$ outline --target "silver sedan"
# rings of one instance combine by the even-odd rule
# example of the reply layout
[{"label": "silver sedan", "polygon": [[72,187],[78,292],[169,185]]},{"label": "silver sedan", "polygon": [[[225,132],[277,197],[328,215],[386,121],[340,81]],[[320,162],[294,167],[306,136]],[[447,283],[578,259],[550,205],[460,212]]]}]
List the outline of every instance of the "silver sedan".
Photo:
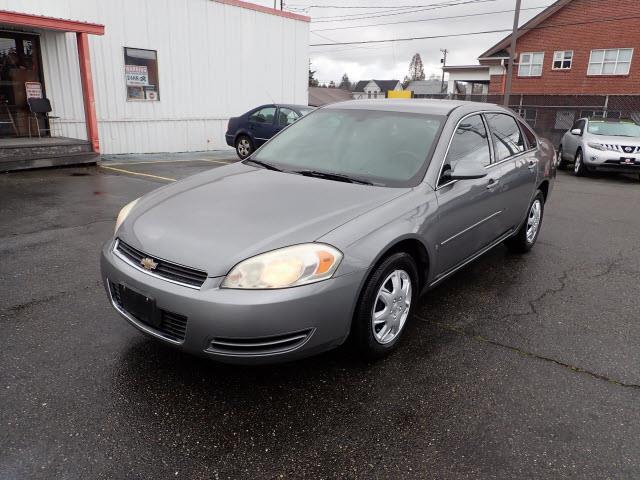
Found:
[{"label": "silver sedan", "polygon": [[189,352],[227,362],[254,363],[290,360],[332,349],[349,340],[367,358],[383,357],[398,346],[419,296],[503,241],[513,252],[526,253],[536,242],[555,175],[555,150],[509,110],[487,104],[447,101],[362,100],[335,104],[315,111],[278,134],[244,161],[208,171],[159,189],[125,206],[118,216],[114,237],[103,246],[101,266],[106,291],[115,310],[137,329],[161,341]]},{"label": "silver sedan", "polygon": [[583,118],[576,121],[570,130],[566,132],[562,138],[558,151],[558,169],[565,169],[569,163],[573,163],[573,170],[576,176],[584,176],[593,171],[636,173],[640,175],[640,126],[631,121]]}]

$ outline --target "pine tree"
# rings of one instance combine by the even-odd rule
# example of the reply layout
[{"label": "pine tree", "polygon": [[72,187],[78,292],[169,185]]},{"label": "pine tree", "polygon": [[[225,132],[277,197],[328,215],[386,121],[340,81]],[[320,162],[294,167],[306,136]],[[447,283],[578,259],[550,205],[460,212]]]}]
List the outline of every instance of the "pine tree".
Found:
[{"label": "pine tree", "polygon": [[404,89],[411,81],[420,80],[424,80],[425,76],[423,64],[419,53],[416,53],[412,58],[409,67],[409,71],[403,82]]},{"label": "pine tree", "polygon": [[308,86],[313,87],[315,87],[319,86],[319,83],[315,76],[316,71],[311,70],[311,62],[309,62],[309,81]]},{"label": "pine tree", "polygon": [[351,90],[352,86],[352,85],[348,76],[347,73],[344,73],[338,88],[344,89],[347,90]]}]

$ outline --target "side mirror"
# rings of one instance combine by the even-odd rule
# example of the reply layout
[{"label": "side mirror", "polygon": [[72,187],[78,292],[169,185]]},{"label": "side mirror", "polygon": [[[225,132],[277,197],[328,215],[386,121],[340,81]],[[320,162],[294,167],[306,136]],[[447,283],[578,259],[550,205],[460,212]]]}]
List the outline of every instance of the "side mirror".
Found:
[{"label": "side mirror", "polygon": [[481,166],[475,165],[459,165],[454,168],[444,171],[442,177],[446,180],[459,180],[476,179],[483,178],[487,176],[487,172],[485,168]]},{"label": "side mirror", "polygon": [[582,135],[582,133],[581,129],[577,128],[570,130],[570,134],[578,136]]}]

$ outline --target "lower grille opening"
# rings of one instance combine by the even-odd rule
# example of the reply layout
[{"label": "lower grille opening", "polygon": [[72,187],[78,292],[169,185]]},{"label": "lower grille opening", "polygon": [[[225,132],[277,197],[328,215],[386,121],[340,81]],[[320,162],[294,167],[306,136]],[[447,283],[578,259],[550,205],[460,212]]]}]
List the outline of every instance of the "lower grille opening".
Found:
[{"label": "lower grille opening", "polygon": [[155,325],[150,325],[127,310],[123,305],[121,298],[120,290],[116,284],[109,281],[109,286],[112,298],[119,308],[151,330],[171,340],[180,342],[184,341],[187,327],[187,317],[179,314],[162,309],[158,309],[160,317],[160,324],[157,328]]},{"label": "lower grille opening", "polygon": [[299,347],[304,344],[313,333],[313,329],[310,329],[282,335],[266,337],[240,338],[231,338],[217,337],[211,340],[208,352],[235,355],[248,355],[246,356],[257,355],[274,354],[292,350]]}]

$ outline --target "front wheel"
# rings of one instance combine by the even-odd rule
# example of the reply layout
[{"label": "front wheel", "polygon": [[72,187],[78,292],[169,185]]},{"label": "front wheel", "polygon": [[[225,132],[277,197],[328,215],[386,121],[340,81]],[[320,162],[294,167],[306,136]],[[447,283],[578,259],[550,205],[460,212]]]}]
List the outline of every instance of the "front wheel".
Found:
[{"label": "front wheel", "polygon": [[250,138],[245,135],[241,135],[236,142],[236,150],[237,154],[240,159],[244,159],[248,157],[253,151],[253,146]]},{"label": "front wheel", "polygon": [[534,245],[538,237],[542,223],[544,211],[544,195],[539,189],[529,207],[526,220],[514,236],[505,241],[506,246],[512,253],[527,253]]},{"label": "front wheel", "polygon": [[410,314],[413,301],[417,298],[418,288],[418,277],[416,263],[410,255],[401,252],[390,255],[375,269],[366,283],[354,316],[352,332],[354,343],[365,358],[370,359],[380,358],[390,353],[396,348]]},{"label": "front wheel", "polygon": [[574,172],[575,176],[580,177],[586,176],[588,172],[584,162],[583,152],[579,149],[575,157],[574,168]]}]

